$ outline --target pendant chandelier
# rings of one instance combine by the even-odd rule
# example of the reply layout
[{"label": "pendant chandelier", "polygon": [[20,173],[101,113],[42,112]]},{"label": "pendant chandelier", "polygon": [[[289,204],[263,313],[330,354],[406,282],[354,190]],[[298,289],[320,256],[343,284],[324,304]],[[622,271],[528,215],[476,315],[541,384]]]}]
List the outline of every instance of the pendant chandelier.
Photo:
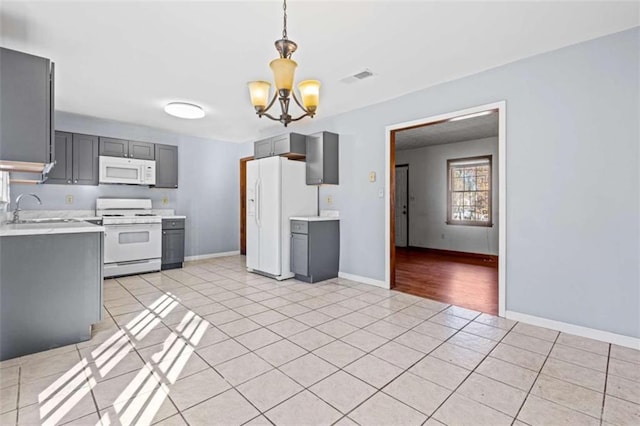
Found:
[{"label": "pendant chandelier", "polygon": [[[296,43],[288,39],[287,32],[287,7],[286,0],[284,0],[283,9],[283,27],[282,38],[275,42],[275,46],[279,53],[279,58],[271,61],[270,66],[273,72],[276,89],[273,98],[269,102],[271,83],[266,81],[253,81],[248,83],[251,101],[259,117],[265,116],[272,120],[281,122],[285,127],[290,123],[306,117],[313,117],[318,106],[320,82],[316,80],[305,80],[297,84],[301,100],[297,98],[293,87],[295,70],[298,64],[291,59],[291,55],[296,51],[297,47]],[[295,119],[289,114],[290,98],[302,109],[303,114]],[[275,117],[267,113],[277,100],[279,101],[281,112],[280,117]]]}]

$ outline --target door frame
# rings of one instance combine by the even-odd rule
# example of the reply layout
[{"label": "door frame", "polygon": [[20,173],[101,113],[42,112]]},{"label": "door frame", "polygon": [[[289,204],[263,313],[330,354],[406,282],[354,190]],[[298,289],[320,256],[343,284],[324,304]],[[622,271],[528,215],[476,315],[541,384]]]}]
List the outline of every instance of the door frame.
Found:
[{"label": "door frame", "polygon": [[506,277],[507,254],[506,247],[506,225],[507,221],[506,200],[506,100],[477,106],[406,122],[386,126],[385,131],[386,135],[385,152],[385,185],[386,189],[385,204],[385,278],[387,287],[392,289],[395,285],[396,258],[395,253],[395,133],[398,131],[446,121],[457,116],[472,114],[489,110],[497,110],[499,119],[498,128],[498,213],[499,246],[498,261],[498,315],[504,318],[506,311],[506,290],[507,286]]},{"label": "door frame", "polygon": [[239,160],[240,180],[240,255],[246,255],[246,162],[255,159],[251,156],[249,157],[244,157]]},{"label": "door frame", "polygon": [[[410,184],[409,180],[410,164],[396,164],[394,170],[394,176],[395,174],[395,168],[402,167],[407,167],[407,175],[406,190],[407,194],[406,215],[406,230],[407,228],[406,236],[407,246],[405,247],[410,247],[409,240],[409,224],[410,206],[409,202],[410,198],[409,191]],[[394,201],[395,199],[395,184],[396,182],[394,178]],[[394,246],[395,244],[395,226],[394,228]],[[395,225],[395,219],[394,222]],[[395,203],[394,206],[395,208]]]}]

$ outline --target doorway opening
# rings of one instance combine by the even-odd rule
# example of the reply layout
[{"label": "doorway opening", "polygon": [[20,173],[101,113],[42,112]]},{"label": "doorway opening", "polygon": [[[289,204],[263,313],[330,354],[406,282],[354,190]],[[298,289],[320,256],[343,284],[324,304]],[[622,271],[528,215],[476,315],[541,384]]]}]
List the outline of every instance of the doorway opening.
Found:
[{"label": "doorway opening", "polygon": [[390,288],[490,314],[504,316],[506,287],[505,188],[505,101],[387,127],[387,282]]},{"label": "doorway opening", "polygon": [[240,159],[240,167],[239,165],[240,175],[240,255],[246,255],[246,163],[254,158],[253,156],[249,157],[245,157]]}]

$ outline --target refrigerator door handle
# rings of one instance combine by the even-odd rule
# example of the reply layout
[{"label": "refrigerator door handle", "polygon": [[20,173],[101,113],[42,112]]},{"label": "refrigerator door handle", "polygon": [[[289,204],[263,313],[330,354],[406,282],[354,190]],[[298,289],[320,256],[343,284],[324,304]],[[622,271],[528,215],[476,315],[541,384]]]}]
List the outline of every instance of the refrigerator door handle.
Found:
[{"label": "refrigerator door handle", "polygon": [[256,183],[256,213],[255,218],[256,216],[256,222],[259,227],[261,226],[261,202],[262,198],[261,189],[261,179],[258,179]]}]

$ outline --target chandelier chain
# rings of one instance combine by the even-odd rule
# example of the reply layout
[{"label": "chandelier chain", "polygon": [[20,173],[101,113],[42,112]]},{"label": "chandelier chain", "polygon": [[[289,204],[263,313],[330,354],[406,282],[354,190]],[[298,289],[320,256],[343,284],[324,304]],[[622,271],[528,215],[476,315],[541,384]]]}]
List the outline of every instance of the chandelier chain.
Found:
[{"label": "chandelier chain", "polygon": [[287,34],[287,7],[286,0],[284,0],[283,5],[283,30],[282,35],[284,40],[286,40],[288,39]]}]

